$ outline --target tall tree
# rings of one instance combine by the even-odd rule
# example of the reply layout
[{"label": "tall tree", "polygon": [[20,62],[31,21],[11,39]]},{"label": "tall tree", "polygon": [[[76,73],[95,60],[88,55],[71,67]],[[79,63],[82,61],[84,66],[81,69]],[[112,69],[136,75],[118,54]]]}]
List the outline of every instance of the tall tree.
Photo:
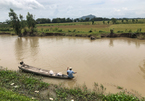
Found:
[{"label": "tall tree", "polygon": [[34,20],[34,16],[28,12],[27,16],[26,17],[27,21],[27,25],[30,30],[31,28],[31,32],[33,35],[34,29],[36,26],[36,21]]},{"label": "tall tree", "polygon": [[124,19],[122,19],[122,23],[124,23]]},{"label": "tall tree", "polygon": [[135,21],[135,19],[132,19],[132,23],[136,22]]},{"label": "tall tree", "polygon": [[94,20],[92,20],[92,25],[94,25]]},{"label": "tall tree", "polygon": [[107,23],[109,24],[110,22],[108,19]]},{"label": "tall tree", "polygon": [[126,23],[128,23],[128,19],[126,17],[125,21],[126,19]]},{"label": "tall tree", "polygon": [[103,19],[103,24],[105,24],[105,21]]},{"label": "tall tree", "polygon": [[22,18],[22,15],[20,15],[20,19],[18,17],[17,16],[17,15],[14,11],[13,9],[10,9],[9,15],[11,23],[11,25],[13,29],[18,36],[21,36],[21,31],[23,27],[21,21],[19,20],[21,19],[22,21],[23,16]]},{"label": "tall tree", "polygon": [[138,23],[138,19],[136,19],[136,23]]},{"label": "tall tree", "polygon": [[111,19],[113,24],[116,24],[117,20],[114,18]]}]

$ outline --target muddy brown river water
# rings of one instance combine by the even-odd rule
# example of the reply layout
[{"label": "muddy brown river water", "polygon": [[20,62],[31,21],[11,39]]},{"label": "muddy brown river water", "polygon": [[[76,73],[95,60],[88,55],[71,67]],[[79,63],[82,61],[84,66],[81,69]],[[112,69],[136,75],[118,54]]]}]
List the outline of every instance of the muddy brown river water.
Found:
[{"label": "muddy brown river water", "polygon": [[78,72],[75,75],[75,79],[71,80],[64,80],[48,78],[44,77],[43,81],[50,83],[54,83],[56,84],[63,83],[67,87],[73,87],[77,85],[81,85],[85,84],[90,89],[92,89],[95,82],[99,84],[103,84],[107,88],[106,92],[110,92],[115,93],[121,91],[116,87],[119,86],[130,91],[138,93],[145,97],[145,40],[141,40],[128,38],[107,38],[99,39],[91,41],[89,38],[69,37],[56,36],[40,37],[23,37],[21,38],[16,36],[4,35],[0,35],[0,66],[6,67],[11,70],[18,70],[19,61],[23,60],[27,64],[37,67],[50,70],[50,69],[56,72],[66,73],[66,68],[69,66],[73,67],[73,70]]}]

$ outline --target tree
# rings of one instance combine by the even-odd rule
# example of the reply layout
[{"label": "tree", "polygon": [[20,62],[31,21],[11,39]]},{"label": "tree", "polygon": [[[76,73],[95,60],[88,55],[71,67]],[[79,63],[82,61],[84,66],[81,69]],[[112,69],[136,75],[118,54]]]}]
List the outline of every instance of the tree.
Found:
[{"label": "tree", "polygon": [[74,19],[74,22],[79,22],[79,18],[75,18],[77,19]]},{"label": "tree", "polygon": [[110,23],[109,19],[107,23],[109,24]]},{"label": "tree", "polygon": [[136,19],[136,23],[138,23],[138,19]]},{"label": "tree", "polygon": [[94,25],[94,20],[92,20],[92,25]]},{"label": "tree", "polygon": [[90,18],[85,18],[85,21],[89,21]]},{"label": "tree", "polygon": [[135,19],[132,19],[132,23],[136,22],[135,21]]},{"label": "tree", "polygon": [[113,24],[116,24],[117,20],[114,18],[111,19]]},{"label": "tree", "polygon": [[126,23],[128,23],[128,19],[126,17],[125,21],[126,19]]},{"label": "tree", "polygon": [[[20,19],[17,16],[17,14],[13,10],[13,9],[10,9],[9,16],[10,17],[10,21],[11,21],[11,26],[17,35],[19,36],[23,35],[21,33],[22,28],[24,27],[23,23],[21,22],[23,20],[23,16],[22,15],[20,15]],[[20,21],[21,20],[21,21]]]},{"label": "tree", "polygon": [[105,24],[105,21],[103,19],[103,24]]},{"label": "tree", "polygon": [[122,19],[122,23],[124,23],[124,19]]},{"label": "tree", "polygon": [[34,20],[34,16],[28,12],[27,16],[26,17],[27,21],[27,25],[29,29],[30,29],[32,34],[33,34],[34,30],[34,29],[36,26],[36,21]]},{"label": "tree", "polygon": [[8,24],[10,24],[11,21],[7,19],[5,22]]}]

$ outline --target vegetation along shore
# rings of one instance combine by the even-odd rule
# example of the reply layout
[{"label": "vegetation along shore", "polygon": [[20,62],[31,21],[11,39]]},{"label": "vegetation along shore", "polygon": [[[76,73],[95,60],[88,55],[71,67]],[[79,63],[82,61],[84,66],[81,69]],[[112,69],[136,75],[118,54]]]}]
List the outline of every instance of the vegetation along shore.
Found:
[{"label": "vegetation along shore", "polygon": [[22,15],[21,15],[18,17],[16,13],[11,9],[10,10],[9,14],[10,20],[6,22],[8,23],[6,24],[0,24],[0,34],[8,34],[22,36],[45,36],[52,35],[71,36],[84,37],[88,37],[92,39],[96,39],[104,37],[128,37],[141,39],[145,39],[145,19],[129,19],[125,18],[119,19],[111,18],[113,19],[101,18],[93,18],[89,20],[88,18],[84,19],[73,19],[75,20],[57,18],[52,20],[52,22],[51,22],[44,18],[35,20],[33,15],[28,12],[27,16],[25,21]]},{"label": "vegetation along shore", "polygon": [[[21,71],[15,71],[7,70],[6,68],[0,67],[0,82],[1,80],[0,86],[0,90],[1,100],[4,101],[10,100],[11,101],[18,101],[16,100],[23,101],[53,101],[51,100],[58,101],[115,101],[119,100],[128,101],[144,101],[145,99],[144,97],[139,96],[139,97],[125,91],[115,94],[105,94],[105,91],[106,89],[102,84],[94,83],[94,88],[95,89],[91,90],[86,87],[86,85],[77,86],[71,89],[63,86],[63,84],[53,84],[49,83],[49,84],[42,81],[43,77],[41,76],[28,73],[24,73]],[[118,87],[118,89],[123,89],[120,87]]]}]

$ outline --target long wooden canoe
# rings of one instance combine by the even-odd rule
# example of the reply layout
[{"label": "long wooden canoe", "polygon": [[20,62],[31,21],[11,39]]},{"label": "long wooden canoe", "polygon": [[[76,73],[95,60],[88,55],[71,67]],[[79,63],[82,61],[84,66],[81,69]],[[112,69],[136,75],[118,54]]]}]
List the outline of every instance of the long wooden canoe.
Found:
[{"label": "long wooden canoe", "polygon": [[34,66],[24,65],[20,65],[22,66],[18,66],[18,68],[25,72],[26,72],[32,73],[40,75],[54,78],[66,79],[70,79],[72,78],[67,78],[69,77],[65,74],[55,73],[53,72],[52,74],[52,70],[47,70],[39,68],[33,67]]}]

